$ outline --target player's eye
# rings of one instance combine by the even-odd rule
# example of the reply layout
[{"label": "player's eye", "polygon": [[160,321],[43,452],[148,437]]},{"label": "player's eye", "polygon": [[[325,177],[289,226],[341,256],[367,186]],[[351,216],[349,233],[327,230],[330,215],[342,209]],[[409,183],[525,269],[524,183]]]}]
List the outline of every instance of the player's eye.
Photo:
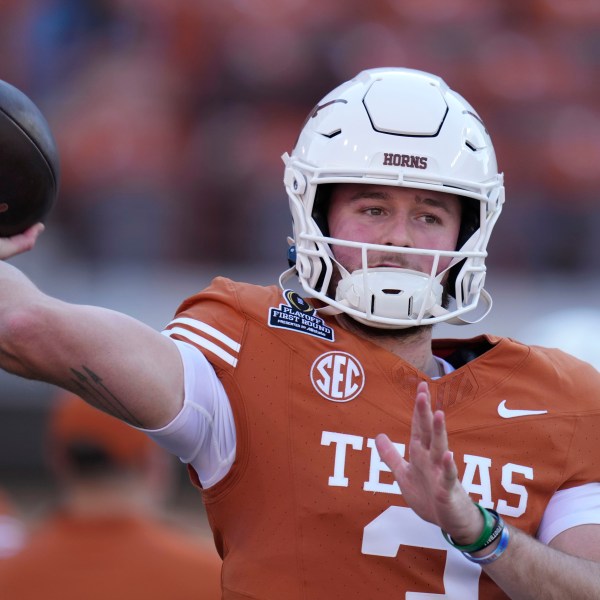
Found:
[{"label": "player's eye", "polygon": [[371,216],[379,216],[384,214],[384,210],[382,208],[378,207],[370,207],[366,209],[363,212]]},{"label": "player's eye", "polygon": [[420,219],[424,222],[428,224],[440,224],[442,223],[442,219],[438,216],[434,214],[425,214],[420,217]]}]

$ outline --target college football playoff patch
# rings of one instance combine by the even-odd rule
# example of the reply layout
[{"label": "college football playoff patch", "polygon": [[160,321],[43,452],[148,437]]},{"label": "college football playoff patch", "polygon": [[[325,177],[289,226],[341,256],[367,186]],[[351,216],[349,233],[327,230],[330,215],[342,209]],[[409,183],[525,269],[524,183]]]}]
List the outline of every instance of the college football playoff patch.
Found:
[{"label": "college football playoff patch", "polygon": [[277,307],[271,307],[269,310],[269,319],[268,323],[270,327],[286,329],[334,342],[334,332],[332,328],[325,324],[323,319],[316,316],[314,308],[296,292],[292,290],[284,290],[283,295],[286,302]]}]

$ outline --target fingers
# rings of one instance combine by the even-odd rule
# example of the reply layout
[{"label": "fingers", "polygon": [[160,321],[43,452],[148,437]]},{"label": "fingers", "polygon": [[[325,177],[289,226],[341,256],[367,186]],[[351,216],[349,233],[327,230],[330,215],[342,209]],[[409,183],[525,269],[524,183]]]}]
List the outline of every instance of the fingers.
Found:
[{"label": "fingers", "polygon": [[[415,460],[420,463],[424,461],[443,470],[445,476],[452,480],[455,476],[456,470],[451,453],[448,452],[448,440],[444,412],[439,410],[432,414],[431,407],[431,396],[426,382],[421,382],[417,388],[417,392],[413,414],[412,428],[410,446],[410,461]],[[448,454],[450,458],[450,463],[446,464]],[[449,469],[447,474],[444,469]]]},{"label": "fingers", "polygon": [[440,472],[440,478],[443,488],[447,491],[451,490],[458,480],[458,471],[451,452],[448,448],[448,440],[445,422],[445,416],[443,411],[436,411],[432,416],[432,431],[430,448],[426,449],[421,446],[413,447],[411,444],[411,463],[414,459],[421,465],[419,469],[424,469],[424,465],[427,464],[436,471]]},{"label": "fingers", "polygon": [[428,386],[426,382],[420,382],[417,388],[417,392],[415,400],[415,406],[413,411],[411,437],[411,443],[418,442],[428,450],[431,444],[432,428],[432,416],[430,403],[431,399]]},{"label": "fingers", "polygon": [[446,450],[441,459],[442,468],[443,472],[443,484],[445,489],[449,491],[453,488],[458,480],[458,472],[452,454],[449,450]]},{"label": "fingers", "polygon": [[457,467],[448,446],[448,438],[444,413],[438,409],[434,414],[431,409],[431,398],[427,383],[423,382],[417,388],[407,460],[403,458],[389,438],[384,434],[378,435],[375,439],[376,448],[382,461],[388,466],[397,482],[408,505],[420,516],[426,520],[447,528],[456,521],[456,515],[464,513],[465,499],[469,502],[468,495],[460,483]]},{"label": "fingers", "polygon": [[42,233],[45,227],[42,223],[37,223],[22,233],[8,238],[0,238],[0,261],[27,251],[33,248],[39,235]]},{"label": "fingers", "polygon": [[430,448],[432,461],[438,464],[441,463],[445,453],[448,449],[448,442],[445,424],[445,414],[441,411],[436,411],[432,418],[433,424],[433,431],[432,440]]},{"label": "fingers", "polygon": [[376,448],[380,457],[383,461],[390,469],[396,478],[399,478],[405,471],[407,464],[386,434],[378,434],[375,439]]},{"label": "fingers", "polygon": [[[424,468],[426,463],[442,471],[443,477],[453,484],[457,477],[457,470],[451,453],[448,449],[448,439],[444,412],[439,410],[433,413],[431,409],[431,396],[426,381],[418,384],[412,420],[409,454],[410,461],[419,465],[419,468]],[[380,434],[376,439],[376,444],[380,457],[392,469],[407,469],[408,463],[399,454],[392,443],[386,435]]]}]

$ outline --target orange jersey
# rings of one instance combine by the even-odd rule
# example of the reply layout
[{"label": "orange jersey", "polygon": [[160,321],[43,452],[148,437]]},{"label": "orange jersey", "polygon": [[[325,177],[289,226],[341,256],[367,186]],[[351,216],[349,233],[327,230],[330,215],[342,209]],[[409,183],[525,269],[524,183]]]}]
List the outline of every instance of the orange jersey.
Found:
[{"label": "orange jersey", "polygon": [[548,501],[556,491],[600,480],[600,375],[590,366],[559,351],[526,346],[509,339],[484,336],[472,340],[434,341],[434,353],[452,362],[452,354],[461,349],[474,357],[451,374],[433,381],[399,357],[343,329],[333,319],[322,317],[294,292],[235,283],[220,277],[205,291],[185,301],[169,327],[171,337],[196,345],[212,363],[228,394],[236,424],[237,445],[235,462],[226,477],[202,493],[217,546],[224,560],[223,578],[224,598],[363,600],[374,598],[404,598],[408,594],[445,594],[444,599],[506,599],[505,594],[475,565],[446,543],[439,528],[420,519],[405,503],[400,490],[375,450],[374,437],[385,431],[405,456],[410,434],[412,410],[418,381],[428,380],[435,406],[445,410],[449,439],[462,483],[475,502],[498,511],[507,522],[534,536]]}]

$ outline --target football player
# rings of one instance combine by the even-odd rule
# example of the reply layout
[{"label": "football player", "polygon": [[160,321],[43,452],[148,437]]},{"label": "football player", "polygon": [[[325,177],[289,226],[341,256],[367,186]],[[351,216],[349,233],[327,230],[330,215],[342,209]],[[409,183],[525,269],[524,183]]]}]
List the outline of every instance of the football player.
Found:
[{"label": "football player", "polygon": [[[482,319],[492,305],[484,288],[488,239],[504,204],[504,187],[489,134],[474,108],[436,76],[407,68],[369,69],[332,91],[310,112],[292,153],[284,155],[284,179],[293,219],[288,268],[278,286],[262,287],[218,278],[206,289],[183,302],[161,335],[129,317],[95,307],[70,305],[41,293],[22,273],[4,263],[0,272],[0,367],[24,377],[46,380],[76,392],[92,404],[141,429],[188,464],[193,481],[201,488],[217,547],[223,559],[223,598],[412,598],[600,598],[600,375],[592,366],[559,351],[527,346],[506,338],[483,336],[468,340],[433,340],[432,327],[441,322],[460,324]],[[37,229],[16,240],[0,240],[0,257],[6,258],[33,244]]]}]

